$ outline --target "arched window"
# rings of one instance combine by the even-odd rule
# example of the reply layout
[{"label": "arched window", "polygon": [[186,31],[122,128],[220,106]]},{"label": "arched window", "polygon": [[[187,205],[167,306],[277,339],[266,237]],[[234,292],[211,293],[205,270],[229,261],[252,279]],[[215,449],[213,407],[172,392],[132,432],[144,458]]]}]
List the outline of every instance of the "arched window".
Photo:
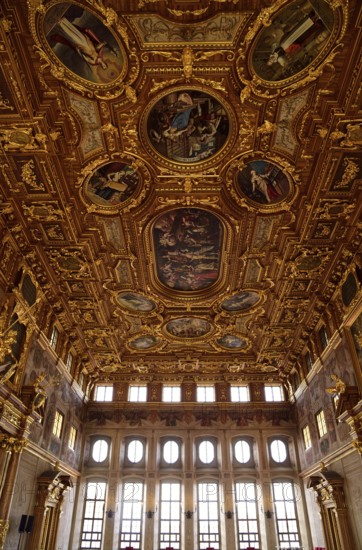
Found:
[{"label": "arched window", "polygon": [[88,481],[86,486],[85,497],[85,502],[82,527],[80,548],[83,550],[101,549],[102,543],[103,530],[106,492],[107,486],[106,482],[100,481]]},{"label": "arched window", "polygon": [[120,548],[133,547],[134,550],[140,550],[142,543],[143,522],[145,515],[143,512],[144,488],[144,483],[140,481],[129,481],[124,483],[122,499],[120,538]]},{"label": "arched window", "polygon": [[259,542],[260,538],[259,533],[259,525],[257,504],[261,495],[258,494],[256,483],[252,481],[243,482],[242,480],[235,483],[235,499],[236,513],[238,532],[238,548],[243,549],[251,547],[259,550]]},{"label": "arched window", "polygon": [[275,516],[276,524],[277,528],[278,544],[280,548],[300,547],[300,539],[298,521],[296,509],[296,493],[294,483],[291,481],[286,481],[273,481],[272,485]]},{"label": "arched window", "polygon": [[160,491],[159,536],[159,548],[163,550],[171,547],[175,550],[180,550],[181,534],[181,483],[178,481],[161,481]]},{"label": "arched window", "polygon": [[197,456],[198,462],[203,465],[214,466],[216,461],[216,445],[215,441],[208,439],[204,439],[199,441],[197,449]]}]

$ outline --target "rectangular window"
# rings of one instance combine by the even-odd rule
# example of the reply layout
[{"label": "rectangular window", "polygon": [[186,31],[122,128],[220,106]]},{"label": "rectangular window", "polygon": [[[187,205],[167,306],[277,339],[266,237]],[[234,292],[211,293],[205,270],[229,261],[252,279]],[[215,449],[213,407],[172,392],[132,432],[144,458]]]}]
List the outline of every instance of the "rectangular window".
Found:
[{"label": "rectangular window", "polygon": [[134,402],[146,402],[147,400],[147,386],[130,386],[129,389],[129,401]]},{"label": "rectangular window", "polygon": [[73,450],[75,449],[75,444],[76,440],[77,432],[76,428],[73,426],[72,425],[70,429],[69,436],[68,447]]},{"label": "rectangular window", "polygon": [[312,446],[311,441],[310,430],[308,425],[307,425],[303,427],[302,431],[303,435],[304,445],[305,449],[309,449]]},{"label": "rectangular window", "polygon": [[67,356],[66,363],[66,367],[68,371],[72,371],[71,370],[73,363],[74,357],[72,353],[70,351]]},{"label": "rectangular window", "polygon": [[306,351],[308,352],[305,355],[305,361],[307,369],[308,373],[309,372],[312,370],[313,364],[313,360],[312,355],[310,351]]},{"label": "rectangular window", "polygon": [[323,325],[319,331],[319,338],[322,349],[323,351],[328,345],[328,337],[326,329],[325,325],[324,327]]},{"label": "rectangular window", "polygon": [[64,415],[59,411],[58,410],[55,412],[55,416],[54,420],[52,434],[59,438],[60,438],[62,433],[63,423],[64,419]]},{"label": "rectangular window", "polygon": [[101,549],[102,543],[105,501],[106,486],[106,482],[88,482],[86,488],[86,494],[82,528],[81,541],[80,550],[86,550]]},{"label": "rectangular window", "polygon": [[296,513],[295,494],[293,482],[274,482],[272,485],[275,516],[277,529],[278,544],[278,548],[300,548],[300,541],[297,516]]},{"label": "rectangular window", "polygon": [[279,385],[271,385],[269,386],[264,386],[264,390],[265,400],[271,402],[284,401],[284,396],[282,387]]},{"label": "rectangular window", "polygon": [[214,386],[197,386],[197,402],[215,402],[215,390]]},{"label": "rectangular window", "polygon": [[231,401],[234,402],[246,402],[250,400],[249,395],[249,389],[247,385],[242,385],[238,386],[231,386],[230,391]]},{"label": "rectangular window", "polygon": [[237,482],[235,485],[235,498],[238,532],[238,541],[237,548],[241,550],[251,547],[256,549],[260,549],[259,542],[259,532],[257,508],[257,495],[256,484],[253,482]]},{"label": "rectangular window", "polygon": [[55,350],[56,348],[59,336],[59,332],[57,328],[54,326],[52,330],[52,332],[50,340],[50,346]]},{"label": "rectangular window", "polygon": [[97,385],[95,389],[94,399],[95,401],[108,402],[113,400],[113,385],[105,386],[107,385]]},{"label": "rectangular window", "polygon": [[322,408],[316,415],[317,426],[319,435],[319,437],[323,437],[326,433],[327,435],[327,428],[325,416],[324,411]]},{"label": "rectangular window", "polygon": [[180,550],[181,517],[181,484],[178,482],[164,482],[161,484],[160,505],[160,541],[159,548],[163,550],[171,547],[175,550]]},{"label": "rectangular window", "polygon": [[219,517],[218,484],[214,482],[203,482],[198,484],[198,548],[202,549],[211,548],[219,550],[220,546]]},{"label": "rectangular window", "polygon": [[124,549],[126,547],[133,547],[134,550],[140,550],[141,546],[143,523],[143,516],[145,515],[143,511],[143,482],[126,482],[124,485],[124,490],[122,508],[121,526],[120,530],[121,534],[120,541],[120,549]]},{"label": "rectangular window", "polygon": [[181,390],[180,386],[163,386],[162,391],[162,401],[165,402],[180,402],[181,400]]}]

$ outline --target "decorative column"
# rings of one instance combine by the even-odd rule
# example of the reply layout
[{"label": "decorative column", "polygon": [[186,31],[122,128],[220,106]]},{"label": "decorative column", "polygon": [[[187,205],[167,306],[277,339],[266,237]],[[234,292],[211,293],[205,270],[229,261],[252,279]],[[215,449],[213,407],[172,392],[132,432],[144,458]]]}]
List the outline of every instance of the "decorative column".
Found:
[{"label": "decorative column", "polygon": [[13,489],[16,482],[20,459],[21,452],[27,444],[27,440],[22,438],[18,438],[5,434],[0,434],[0,448],[5,452],[10,454],[4,479],[4,483],[0,501],[0,550],[4,550],[5,541],[9,527],[9,516],[14,492]]},{"label": "decorative column", "polygon": [[349,523],[348,509],[345,502],[344,488],[344,480],[339,474],[333,471],[328,471],[325,467],[318,475],[310,478],[308,487],[313,489],[317,495],[317,501],[319,505],[321,513],[326,547],[330,550],[355,550],[356,547],[353,538],[352,532]]},{"label": "decorative column", "polygon": [[38,479],[38,483],[37,500],[34,509],[34,528],[28,546],[29,550],[55,550],[60,518],[64,496],[68,488],[72,485],[70,477],[54,471],[46,471]]}]

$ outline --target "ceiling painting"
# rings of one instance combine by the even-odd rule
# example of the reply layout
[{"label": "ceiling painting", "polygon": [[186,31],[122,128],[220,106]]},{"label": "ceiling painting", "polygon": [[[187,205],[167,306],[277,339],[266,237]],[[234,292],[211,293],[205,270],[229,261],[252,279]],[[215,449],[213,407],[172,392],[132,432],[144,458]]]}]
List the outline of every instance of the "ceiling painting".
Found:
[{"label": "ceiling painting", "polygon": [[223,236],[223,227],[218,217],[207,211],[197,208],[180,208],[165,213],[156,220],[153,226],[153,237],[158,280],[166,287],[184,292],[197,291],[208,288],[219,279]]},{"label": "ceiling painting", "polygon": [[185,339],[191,339],[200,338],[208,334],[212,329],[212,327],[210,323],[204,319],[195,317],[184,317],[169,321],[165,326],[166,331],[172,336],[176,338]]},{"label": "ceiling painting", "polygon": [[225,299],[221,304],[221,309],[229,313],[236,313],[248,310],[254,306],[259,302],[261,298],[258,292],[252,291],[245,291],[236,294],[230,297]]},{"label": "ceiling painting", "polygon": [[132,197],[140,183],[140,177],[136,170],[126,163],[120,162],[110,162],[95,170],[86,183],[85,195],[90,201],[96,205],[108,207],[117,207]]},{"label": "ceiling painting", "polygon": [[117,296],[117,301],[121,306],[130,311],[141,313],[148,313],[152,311],[157,307],[154,301],[146,297],[141,294],[134,292],[123,292]]},{"label": "ceiling painting", "polygon": [[251,201],[260,205],[275,205],[281,203],[290,195],[292,188],[290,179],[281,168],[272,162],[259,159],[248,163],[242,170],[238,172],[236,180],[237,188],[240,193]]},{"label": "ceiling painting", "polygon": [[133,350],[139,350],[137,351],[152,349],[150,348],[155,348],[157,345],[158,347],[161,342],[161,340],[153,335],[152,335],[146,334],[148,335],[137,336],[139,337],[134,338],[128,342],[129,347]]},{"label": "ceiling painting", "polygon": [[284,81],[300,73],[314,62],[330,44],[330,40],[335,24],[333,11],[324,0],[305,0],[301,2],[293,2],[281,10],[273,17],[270,25],[263,29],[256,41],[252,55],[252,67],[256,74],[262,79],[269,82]]},{"label": "ceiling painting", "polygon": [[75,75],[87,81],[100,85],[108,85],[121,77],[124,71],[125,57],[121,46],[114,35],[102,22],[98,17],[78,4],[66,2],[56,4],[47,11],[44,18],[44,33],[48,44],[56,58]]},{"label": "ceiling painting", "polygon": [[102,373],[112,383],[147,376],[172,382],[185,376],[209,382],[226,380],[287,382],[289,374],[300,366],[318,325],[325,322],[333,335],[336,306],[349,315],[355,301],[341,303],[339,286],[360,258],[361,226],[362,131],[360,105],[361,83],[362,5],[358,0],[213,0],[197,1],[89,0],[8,0],[0,3],[1,76],[0,81],[0,229],[1,289],[13,289],[17,269],[26,269],[41,290],[39,306],[48,325],[55,319],[64,339],[59,364],[65,361],[67,349],[72,349],[77,365],[95,380],[102,381]]},{"label": "ceiling painting", "polygon": [[149,142],[157,153],[168,160],[183,164],[195,164],[215,156],[224,146],[229,134],[229,118],[224,106],[218,100],[208,93],[202,91],[190,89],[182,89],[167,93],[152,106],[147,118],[147,134]]},{"label": "ceiling painting", "polygon": [[216,343],[220,346],[227,349],[237,351],[247,349],[249,345],[249,341],[246,339],[237,336],[233,334],[228,333],[217,339]]}]

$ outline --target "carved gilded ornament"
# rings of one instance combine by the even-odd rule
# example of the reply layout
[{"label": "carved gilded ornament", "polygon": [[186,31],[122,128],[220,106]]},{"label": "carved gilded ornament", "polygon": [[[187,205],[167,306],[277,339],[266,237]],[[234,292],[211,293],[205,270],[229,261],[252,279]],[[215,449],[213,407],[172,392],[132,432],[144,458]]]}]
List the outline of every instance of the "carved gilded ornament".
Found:
[{"label": "carved gilded ornament", "polygon": [[21,453],[28,443],[26,439],[14,437],[6,434],[0,434],[0,448],[6,452],[13,453]]},{"label": "carved gilded ornament", "polygon": [[4,548],[6,538],[10,523],[9,520],[1,519],[0,520],[0,550],[3,550]]},{"label": "carved gilded ornament", "polygon": [[333,189],[340,189],[349,188],[359,174],[360,170],[358,162],[359,159],[351,157],[346,157],[343,162],[344,170],[341,180],[333,184]]},{"label": "carved gilded ornament", "polygon": [[[12,347],[16,341],[17,335],[17,331],[10,326],[9,325],[9,317],[5,308],[0,315],[0,364],[4,367],[3,363],[7,355],[11,353]],[[0,373],[0,382],[8,379],[7,375]],[[5,380],[2,380],[2,377],[5,377]]]},{"label": "carved gilded ornament", "polygon": [[15,150],[24,151],[46,151],[47,149],[46,143],[47,139],[46,135],[36,131],[33,127],[27,128],[14,126],[8,129],[4,129],[0,130],[0,140],[2,143],[5,151],[11,151]]}]

